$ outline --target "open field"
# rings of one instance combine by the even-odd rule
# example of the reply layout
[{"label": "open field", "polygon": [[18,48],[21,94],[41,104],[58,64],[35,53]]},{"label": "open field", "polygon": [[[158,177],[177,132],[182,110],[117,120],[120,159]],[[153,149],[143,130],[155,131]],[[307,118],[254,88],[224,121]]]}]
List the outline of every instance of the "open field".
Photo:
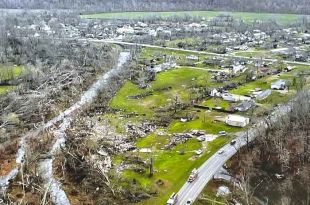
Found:
[{"label": "open field", "polygon": [[[210,75],[207,71],[201,70],[197,70],[189,68],[184,67],[184,68],[175,69],[165,72],[160,73],[157,77],[156,81],[152,82],[149,88],[144,90],[139,88],[139,87],[131,82],[127,82],[113,99],[110,104],[111,107],[119,109],[123,109],[127,112],[136,112],[140,114],[144,114],[150,118],[154,113],[154,109],[171,103],[173,99],[177,96],[181,101],[188,102],[190,101],[190,93],[188,88],[193,87],[210,85],[215,84],[210,80]],[[154,94],[140,99],[128,99],[128,96],[132,96],[144,93],[150,92],[151,90]],[[157,89],[161,89],[171,87],[171,89],[163,92],[156,91]]]},{"label": "open field", "polygon": [[179,11],[177,12],[131,12],[109,13],[102,13],[82,15],[83,18],[92,18],[115,19],[130,19],[147,18],[157,16],[159,17],[188,16],[211,18],[221,15],[230,15],[238,19],[241,19],[247,22],[250,22],[256,20],[274,20],[282,24],[287,24],[291,22],[297,21],[299,19],[303,17],[303,15],[289,14],[281,14],[263,13],[241,12],[234,12],[212,11]]}]

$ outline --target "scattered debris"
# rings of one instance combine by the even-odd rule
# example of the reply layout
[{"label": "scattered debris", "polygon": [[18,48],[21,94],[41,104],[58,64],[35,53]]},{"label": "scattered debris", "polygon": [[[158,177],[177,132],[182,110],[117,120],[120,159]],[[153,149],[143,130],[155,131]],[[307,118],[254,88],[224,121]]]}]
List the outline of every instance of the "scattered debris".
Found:
[{"label": "scattered debris", "polygon": [[231,192],[228,187],[224,186],[220,186],[217,191],[216,197],[217,195],[217,197],[222,196],[226,196],[230,194]]}]

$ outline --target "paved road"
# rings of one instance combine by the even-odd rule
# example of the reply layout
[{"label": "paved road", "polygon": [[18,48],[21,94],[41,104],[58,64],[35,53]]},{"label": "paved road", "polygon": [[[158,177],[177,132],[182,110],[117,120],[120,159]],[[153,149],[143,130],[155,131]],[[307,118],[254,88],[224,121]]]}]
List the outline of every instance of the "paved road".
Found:
[{"label": "paved road", "polygon": [[[199,177],[195,181],[191,183],[185,182],[185,183],[178,193],[178,200],[177,205],[185,205],[188,199],[195,201],[201,192],[207,184],[213,177],[217,172],[232,156],[236,154],[237,150],[246,145],[247,140],[252,141],[255,137],[259,135],[259,130],[264,130],[267,126],[266,122],[262,121],[256,125],[245,132],[237,134],[236,143],[233,147],[229,143],[223,147],[224,153],[220,154],[216,153],[205,162],[202,166],[198,168],[199,173]],[[249,60],[262,60],[268,62],[276,62],[278,59],[264,58],[266,59],[238,56],[231,54],[218,54],[209,52],[189,50],[185,49],[167,47],[163,47],[154,45],[145,44],[133,43],[111,40],[106,40],[86,39],[93,42],[99,42],[116,44],[123,45],[138,46],[150,48],[158,48],[167,50],[189,52],[199,54],[215,56],[222,57],[226,57],[239,58]],[[287,113],[290,108],[287,104],[279,107],[270,117],[269,120],[272,122],[276,122],[283,115]],[[303,65],[310,66],[310,63],[305,62],[289,61],[282,61],[288,64]]]},{"label": "paved road", "polygon": [[[259,131],[265,129],[268,125],[263,121],[260,122],[248,130],[242,133],[237,134],[236,143],[233,147],[229,143],[223,147],[224,153],[222,154],[216,153],[211,157],[198,169],[199,173],[199,177],[195,181],[191,183],[186,182],[183,186],[178,193],[178,200],[177,205],[185,205],[188,199],[196,200],[199,195],[207,184],[224,164],[242,147],[246,145],[247,140],[252,141],[255,137],[259,135]],[[290,108],[287,104],[279,107],[276,111],[275,110],[269,119],[271,122],[275,122],[288,112]]]},{"label": "paved road", "polygon": [[[149,48],[155,48],[167,50],[178,51],[189,52],[197,54],[208,55],[222,57],[228,57],[244,59],[249,60],[262,60],[268,62],[274,62],[278,59],[266,58],[261,59],[261,58],[239,56],[231,54],[220,54],[209,52],[203,51],[199,51],[184,49],[168,47],[165,47],[147,44],[133,43],[120,41],[103,39],[104,40],[92,39],[80,39],[78,40],[102,43],[108,43],[122,45],[137,46]],[[283,62],[288,64],[303,65],[310,66],[310,63],[306,62],[290,61],[283,61]]]},{"label": "paved road", "polygon": [[[195,181],[191,183],[185,182],[185,183],[178,193],[178,200],[177,205],[185,205],[188,199],[195,201],[201,192],[207,184],[213,177],[217,172],[239,149],[247,144],[247,140],[252,141],[255,137],[259,135],[259,131],[264,130],[267,126],[266,122],[261,121],[247,131],[242,133],[237,134],[236,143],[233,147],[229,143],[223,147],[224,153],[220,154],[217,153],[210,157],[202,166],[198,168],[199,173],[199,177]],[[114,43],[112,44],[127,45],[138,46],[152,48],[157,48],[176,51],[182,51],[200,54],[202,54],[223,57],[236,57],[244,59],[253,60],[263,60],[268,62],[274,62],[278,59],[266,59],[235,56],[231,54],[219,54],[207,52],[196,51],[184,49],[174,48],[164,48],[159,46],[144,44],[140,44],[125,42],[109,40],[91,40],[97,42]],[[269,118],[270,122],[275,122],[288,112],[290,109],[289,103],[286,105],[280,106],[277,110],[272,113]],[[284,61],[285,63],[299,65],[303,65],[310,66],[310,63],[303,62],[289,61]]]}]

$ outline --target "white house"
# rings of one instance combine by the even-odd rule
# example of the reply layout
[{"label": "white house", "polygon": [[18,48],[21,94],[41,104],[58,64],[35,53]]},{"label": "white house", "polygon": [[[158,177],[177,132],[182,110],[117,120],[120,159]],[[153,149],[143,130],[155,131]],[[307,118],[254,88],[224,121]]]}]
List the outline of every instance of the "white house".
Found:
[{"label": "white house", "polygon": [[187,58],[185,59],[192,60],[199,60],[199,57],[194,55],[190,55],[185,57]]},{"label": "white house", "polygon": [[251,99],[251,97],[248,97],[240,95],[233,94],[227,93],[223,93],[225,94],[222,94],[223,101],[224,100],[231,102],[246,101],[250,101]]},{"label": "white house", "polygon": [[228,115],[225,121],[225,123],[231,126],[240,127],[244,127],[248,125],[250,120],[251,119],[238,115]]},{"label": "white house", "polygon": [[282,90],[284,90],[286,87],[286,81],[282,79],[279,80],[271,84],[271,89]]},{"label": "white house", "polygon": [[149,26],[148,25],[148,24],[142,22],[138,22],[137,25],[144,28]]},{"label": "white house", "polygon": [[151,29],[148,31],[148,35],[155,37],[157,36],[157,31],[153,29]]},{"label": "white house", "polygon": [[235,74],[239,72],[244,72],[246,69],[246,67],[242,65],[233,65],[233,69],[232,67],[233,71],[234,75]]},{"label": "white house", "polygon": [[116,32],[119,34],[134,34],[135,31],[134,30],[131,26],[124,26],[122,27],[117,29]]}]

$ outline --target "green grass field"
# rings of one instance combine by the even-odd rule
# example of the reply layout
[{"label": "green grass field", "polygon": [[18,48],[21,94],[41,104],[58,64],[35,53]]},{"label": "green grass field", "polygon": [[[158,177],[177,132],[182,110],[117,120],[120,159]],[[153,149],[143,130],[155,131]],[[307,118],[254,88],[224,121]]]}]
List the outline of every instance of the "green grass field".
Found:
[{"label": "green grass field", "polygon": [[[218,149],[228,142],[231,139],[228,137],[220,137],[207,144],[207,149],[201,157],[195,158],[194,150],[201,148],[201,143],[194,139],[192,139],[183,144],[177,145],[173,150],[163,151],[159,150],[153,152],[154,162],[154,167],[156,171],[153,177],[149,177],[147,172],[143,173],[138,173],[131,170],[126,170],[122,175],[128,179],[133,179],[137,180],[139,184],[146,188],[147,187],[152,187],[157,190],[158,196],[141,202],[138,204],[149,205],[160,205],[165,204],[172,192],[176,192],[184,183],[188,177],[192,169],[199,167],[202,163],[215,153]],[[146,154],[140,153],[139,156],[148,161],[150,154]],[[157,185],[156,181],[160,179],[165,183],[162,185]],[[146,138],[151,138],[151,141],[155,140],[153,135]],[[185,152],[184,154],[180,154],[181,150]],[[145,139],[147,141],[149,140]]]},{"label": "green grass field", "polygon": [[22,72],[22,67],[20,66],[16,66],[6,65],[0,64],[0,79],[3,80],[8,80],[12,78],[18,77]]},{"label": "green grass field", "polygon": [[[0,81],[3,80],[9,80],[18,77],[22,72],[22,67],[18,66],[16,66],[0,64]],[[14,86],[0,86],[0,94],[6,93],[8,91],[14,89]]]},{"label": "green grass field", "polygon": [[[213,83],[210,78],[210,74],[206,71],[193,69],[184,67],[185,68],[180,68],[171,70],[158,74],[155,81],[151,83],[151,87],[145,90],[141,89],[136,85],[131,82],[126,82],[124,86],[120,90],[110,103],[110,106],[114,108],[123,109],[127,112],[135,112],[140,114],[144,114],[148,117],[151,117],[154,113],[154,108],[167,105],[173,99],[178,96],[181,101],[189,101],[190,92],[189,92],[188,88],[194,86],[203,86],[210,85]],[[139,94],[156,89],[163,88],[171,86],[173,89],[166,91],[154,91],[153,95],[145,97],[141,99],[128,99],[128,96],[136,95]]]},{"label": "green grass field", "polygon": [[82,15],[82,18],[92,18],[115,19],[132,19],[147,18],[157,16],[157,17],[188,16],[194,16],[199,17],[212,18],[218,16],[222,14],[226,15],[230,15],[238,19],[242,19],[247,22],[250,22],[256,20],[268,20],[272,19],[282,24],[287,24],[296,21],[304,15],[288,14],[280,14],[264,13],[242,12],[234,12],[212,11],[179,11],[177,12],[130,12],[108,13],[104,13],[90,14]]},{"label": "green grass field", "polygon": [[0,86],[0,94],[2,94],[7,92],[15,88],[13,87],[15,86]]},{"label": "green grass field", "polygon": [[218,106],[223,108],[224,109],[228,109],[229,107],[233,105],[232,103],[231,105],[231,103],[220,98],[211,98],[213,99],[209,99],[201,103],[203,104],[200,105],[211,107],[211,108],[218,107]]}]

